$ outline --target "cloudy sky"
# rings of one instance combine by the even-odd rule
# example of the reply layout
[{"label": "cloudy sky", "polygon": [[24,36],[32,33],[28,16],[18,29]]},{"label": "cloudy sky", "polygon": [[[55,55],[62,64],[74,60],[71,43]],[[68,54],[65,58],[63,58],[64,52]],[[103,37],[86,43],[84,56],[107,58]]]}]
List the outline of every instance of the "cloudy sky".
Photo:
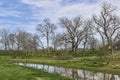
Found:
[{"label": "cloudy sky", "polygon": [[[102,1],[106,1],[104,0],[0,0],[0,29],[5,28],[7,28],[13,31],[17,29],[23,29],[30,32],[34,32],[35,30],[35,26],[41,22],[45,17],[50,18],[51,21],[56,23],[58,22],[58,18],[63,17],[70,17],[70,18],[78,15],[82,15],[85,18],[90,18],[92,14],[98,14],[100,10],[100,6]],[[120,5],[120,0],[106,0],[112,3],[114,5],[118,7],[118,13],[119,15]]]}]

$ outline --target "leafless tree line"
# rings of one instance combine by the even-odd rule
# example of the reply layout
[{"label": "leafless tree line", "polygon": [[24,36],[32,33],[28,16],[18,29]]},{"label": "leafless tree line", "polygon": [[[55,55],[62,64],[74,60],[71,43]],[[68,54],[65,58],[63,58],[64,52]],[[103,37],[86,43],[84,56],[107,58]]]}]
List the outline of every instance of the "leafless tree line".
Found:
[{"label": "leafless tree line", "polygon": [[37,50],[38,44],[38,40],[39,42],[38,36],[34,35],[31,34],[24,31],[20,31],[20,30],[16,33],[8,33],[10,32],[6,29],[2,29],[4,30],[1,30],[0,36],[1,34],[1,41],[0,39],[1,44],[1,48],[5,50],[28,50],[26,51],[31,50]]},{"label": "leafless tree line", "polygon": [[[115,42],[118,41],[119,41],[119,36],[120,36],[119,32],[120,28],[120,19],[119,17],[115,12],[117,8],[111,4],[104,1],[101,7],[101,11],[99,14],[95,15],[93,15],[91,19],[86,19],[85,21],[82,16],[78,16],[73,18],[69,18],[65,17],[59,19],[59,24],[55,25],[54,23],[50,22],[50,20],[46,18],[41,23],[36,26],[36,30],[38,34],[33,34],[23,31],[18,31],[15,33],[9,33],[8,30],[4,29],[1,31],[0,36],[1,40],[0,41],[2,45],[5,50],[12,50],[10,49],[17,50],[27,50],[27,51],[31,50],[44,49],[46,48],[49,54],[51,46],[54,50],[61,49],[71,49],[75,55],[76,53],[76,52],[81,46],[84,52],[87,49],[95,50],[96,49],[100,47],[98,46],[108,47],[109,50],[110,48],[113,57],[114,59],[113,47]],[[61,27],[62,30],[64,30],[63,32],[58,34],[56,31],[57,29],[57,27]],[[44,44],[45,43],[47,44]]]}]

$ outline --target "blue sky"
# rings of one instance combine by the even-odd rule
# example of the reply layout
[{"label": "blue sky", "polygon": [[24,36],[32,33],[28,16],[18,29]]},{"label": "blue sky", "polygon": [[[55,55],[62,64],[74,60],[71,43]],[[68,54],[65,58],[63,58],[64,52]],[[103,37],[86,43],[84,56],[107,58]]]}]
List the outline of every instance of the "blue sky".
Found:
[{"label": "blue sky", "polygon": [[[41,23],[41,22],[45,17],[50,18],[51,21],[56,23],[58,22],[58,18],[63,17],[69,17],[71,18],[75,16],[80,15],[84,16],[84,18],[91,18],[89,17],[93,14],[98,14],[100,9],[99,10],[100,2],[105,0],[0,0],[0,29],[5,28],[7,28],[13,31],[15,31],[17,29],[23,29],[30,32],[34,32],[37,24]],[[120,3],[120,1],[118,0],[108,0],[113,3],[119,7]]]}]

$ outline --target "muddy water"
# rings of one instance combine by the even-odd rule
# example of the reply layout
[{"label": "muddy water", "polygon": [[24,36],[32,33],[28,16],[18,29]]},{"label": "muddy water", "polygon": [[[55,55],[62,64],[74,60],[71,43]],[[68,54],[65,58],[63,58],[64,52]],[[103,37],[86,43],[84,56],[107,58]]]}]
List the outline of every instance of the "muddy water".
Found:
[{"label": "muddy water", "polygon": [[118,75],[111,74],[107,73],[95,72],[85,70],[79,69],[69,68],[59,67],[47,65],[40,64],[36,64],[24,63],[15,63],[15,64],[23,66],[31,67],[44,70],[45,71],[51,73],[60,74],[58,75],[64,76],[75,79],[76,80],[120,80],[120,76]]}]

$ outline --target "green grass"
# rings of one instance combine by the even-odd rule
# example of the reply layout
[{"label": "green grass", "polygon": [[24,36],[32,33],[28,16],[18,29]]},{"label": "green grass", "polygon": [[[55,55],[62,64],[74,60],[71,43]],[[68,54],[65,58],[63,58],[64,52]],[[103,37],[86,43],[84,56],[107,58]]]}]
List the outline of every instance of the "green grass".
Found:
[{"label": "green grass", "polygon": [[25,67],[19,66],[18,66],[14,64],[9,61],[7,61],[11,58],[9,57],[2,57],[4,56],[0,57],[0,80],[71,80],[68,78],[62,77],[57,74],[50,74],[41,70],[36,69],[32,68]]},{"label": "green grass", "polygon": [[[119,65],[120,61],[119,61],[120,59],[118,58],[114,59],[114,60],[110,58],[105,59],[101,59],[94,57],[78,57],[71,60],[57,60],[56,58],[50,57],[33,57],[29,58],[31,57],[27,58],[26,56],[26,59],[18,58],[14,59],[10,59],[14,62],[21,62],[34,63],[38,63],[50,65],[60,66],[65,67],[72,68],[83,69],[95,71],[104,72],[108,72],[114,74],[119,74],[120,76],[120,63]],[[103,63],[104,64],[99,64],[99,63]],[[109,62],[109,64],[106,63]]]},{"label": "green grass", "polygon": [[[50,57],[46,56],[32,56],[16,55],[16,58],[12,58],[13,54],[11,55],[12,54],[7,55],[1,54],[4,55],[0,58],[3,59],[4,59],[8,61],[17,62],[21,62],[34,63],[38,63],[50,65],[60,66],[62,67],[75,68],[89,70],[101,72],[108,72],[113,74],[117,74],[120,75],[120,57],[118,56],[117,58],[113,59],[109,58],[111,57],[107,58],[103,58],[101,57],[99,58],[95,56],[77,57],[72,58],[74,59],[68,60],[58,60],[54,57],[56,56],[51,57],[49,56]],[[59,77],[55,78],[56,75],[53,77],[52,78],[53,74],[47,75],[47,73],[43,74],[44,72],[42,71],[36,70],[40,72],[36,73],[39,75],[37,77],[35,73],[34,76],[33,76],[33,73],[32,73],[32,75],[30,75],[38,79],[41,79],[46,80],[50,78],[52,80],[54,79],[59,80],[59,79],[64,80],[64,79],[62,76],[63,79],[61,79],[61,77],[57,78]],[[107,64],[105,63],[109,62],[109,64]],[[103,63],[104,64],[99,64],[99,63]],[[35,71],[33,69],[32,72],[33,72]],[[41,77],[40,75],[41,72]],[[24,68],[26,68],[25,66]],[[31,67],[30,70],[31,71]],[[22,71],[21,69],[20,71]],[[67,80],[66,78],[65,80]]]}]

